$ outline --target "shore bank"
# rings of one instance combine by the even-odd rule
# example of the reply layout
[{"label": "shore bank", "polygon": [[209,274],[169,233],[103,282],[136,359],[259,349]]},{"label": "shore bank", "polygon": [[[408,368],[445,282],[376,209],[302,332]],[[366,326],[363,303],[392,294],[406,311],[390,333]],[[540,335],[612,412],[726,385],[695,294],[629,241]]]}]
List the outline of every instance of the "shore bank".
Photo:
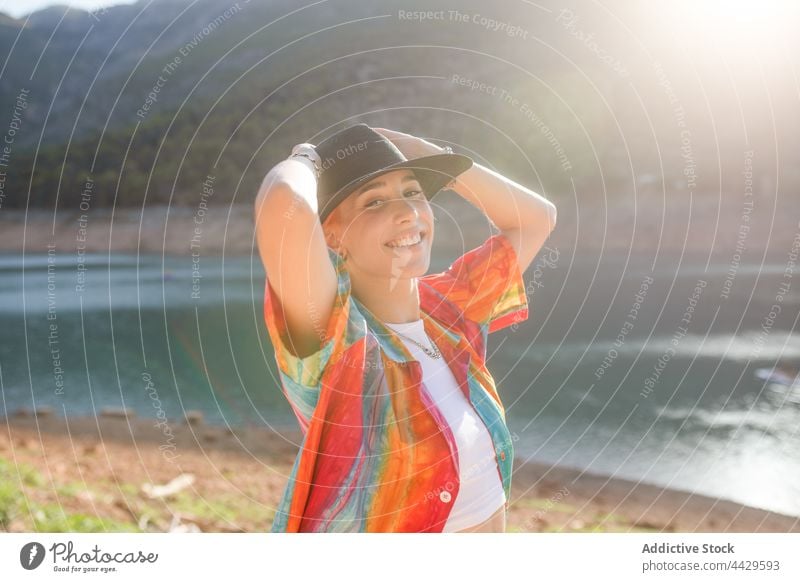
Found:
[{"label": "shore bank", "polygon": [[[254,232],[253,205],[243,203],[200,211],[196,208],[156,206],[142,208],[93,209],[88,215],[72,209],[47,210],[43,209],[21,210],[4,208],[0,214],[0,253],[46,253],[50,243],[61,253],[73,254],[80,250],[87,253],[149,253],[185,256],[199,253],[203,256],[249,256],[257,253]],[[730,261],[739,243],[742,209],[738,199],[707,195],[688,198],[683,195],[644,198],[638,206],[626,197],[585,199],[579,208],[559,208],[559,223],[545,244],[569,255],[574,251],[581,253],[610,252],[649,254],[673,252]],[[754,257],[776,257],[782,261],[799,229],[797,213],[790,195],[775,200],[760,198],[747,230],[747,251]],[[479,244],[491,234],[485,218],[480,212],[455,194],[447,193],[437,200],[439,220],[436,225],[435,252],[454,257]],[[712,229],[704,227],[710,220],[718,225]]]},{"label": "shore bank", "polygon": [[[300,431],[275,431],[268,428],[230,428],[205,424],[200,417],[170,422],[169,440],[151,419],[122,414],[64,419],[52,411],[41,414],[17,413],[6,418],[0,434],[0,531],[141,531],[268,532],[300,442]],[[800,532],[800,519],[705,496],[542,464],[526,463],[515,466],[506,532]]]}]

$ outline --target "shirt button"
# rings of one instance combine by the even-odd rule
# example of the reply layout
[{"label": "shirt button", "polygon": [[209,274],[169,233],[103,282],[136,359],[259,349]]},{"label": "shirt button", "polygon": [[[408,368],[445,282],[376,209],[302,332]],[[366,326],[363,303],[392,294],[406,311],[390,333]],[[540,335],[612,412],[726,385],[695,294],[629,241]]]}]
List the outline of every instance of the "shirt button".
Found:
[{"label": "shirt button", "polygon": [[442,491],[439,496],[441,501],[445,503],[449,503],[450,502],[452,497],[450,493],[447,491]]},{"label": "shirt button", "polygon": [[506,457],[505,453],[506,452],[502,451],[500,453],[500,459],[504,461]]}]

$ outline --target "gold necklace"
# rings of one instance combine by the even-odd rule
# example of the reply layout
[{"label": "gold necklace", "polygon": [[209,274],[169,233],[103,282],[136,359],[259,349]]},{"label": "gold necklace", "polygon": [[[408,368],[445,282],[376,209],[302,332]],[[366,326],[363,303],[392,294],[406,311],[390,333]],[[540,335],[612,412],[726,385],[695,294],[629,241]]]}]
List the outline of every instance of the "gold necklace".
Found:
[{"label": "gold necklace", "polygon": [[434,359],[438,359],[441,358],[441,353],[435,343],[431,339],[431,345],[433,346],[433,350],[428,348],[417,341],[395,330],[391,330],[397,334],[419,346],[428,356]]}]

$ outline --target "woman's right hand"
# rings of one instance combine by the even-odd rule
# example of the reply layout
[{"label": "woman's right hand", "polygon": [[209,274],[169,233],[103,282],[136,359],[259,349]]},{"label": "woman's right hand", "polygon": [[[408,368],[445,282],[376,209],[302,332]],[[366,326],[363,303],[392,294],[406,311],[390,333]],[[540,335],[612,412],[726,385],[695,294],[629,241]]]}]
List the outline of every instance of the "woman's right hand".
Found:
[{"label": "woman's right hand", "polygon": [[316,179],[318,179],[321,172],[321,165],[322,161],[313,144],[307,143],[302,143],[294,146],[289,157],[289,158],[303,162],[312,170]]}]

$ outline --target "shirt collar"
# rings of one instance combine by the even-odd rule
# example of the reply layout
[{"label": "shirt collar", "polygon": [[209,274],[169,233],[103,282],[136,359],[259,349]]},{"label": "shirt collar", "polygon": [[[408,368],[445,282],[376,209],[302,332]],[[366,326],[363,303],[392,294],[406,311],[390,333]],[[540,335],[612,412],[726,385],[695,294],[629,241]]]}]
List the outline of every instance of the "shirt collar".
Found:
[{"label": "shirt collar", "polygon": [[[417,278],[420,300],[420,310],[425,332],[441,351],[451,354],[462,338],[454,326],[462,316],[455,306],[421,279]],[[353,295],[351,298],[366,322],[388,359],[400,363],[405,363],[416,360],[405,345],[393,331],[377,318],[360,302]]]},{"label": "shirt collar", "polygon": [[[451,355],[461,351],[456,349],[463,337],[456,331],[464,314],[440,293],[425,282],[425,277],[417,278],[418,293],[420,300],[420,309],[425,331],[431,339],[449,360]],[[330,257],[338,274],[346,279],[346,284],[351,291],[351,299],[353,304],[361,313],[387,358],[397,363],[408,363],[416,360],[393,330],[386,326],[352,295],[352,285],[345,265],[339,254],[328,247]]]}]

